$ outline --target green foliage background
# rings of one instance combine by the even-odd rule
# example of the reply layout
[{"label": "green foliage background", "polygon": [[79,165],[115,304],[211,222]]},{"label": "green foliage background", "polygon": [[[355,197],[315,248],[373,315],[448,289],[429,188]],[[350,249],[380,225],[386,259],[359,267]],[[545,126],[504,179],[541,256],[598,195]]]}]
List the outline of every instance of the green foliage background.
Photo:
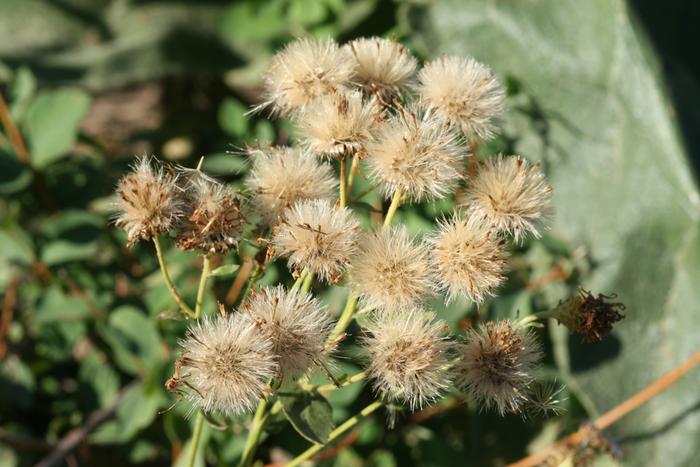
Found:
[{"label": "green foliage background", "polygon": [[[149,152],[191,167],[205,154],[204,169],[239,187],[247,168],[245,159],[224,152],[249,143],[288,142],[290,125],[243,115],[259,96],[259,76],[273,52],[290,39],[303,34],[332,35],[343,41],[363,34],[398,37],[423,59],[445,53],[468,54],[492,66],[510,93],[501,135],[478,152],[515,152],[544,163],[555,190],[556,213],[549,235],[518,250],[513,273],[500,298],[475,311],[463,302],[439,312],[453,326],[476,316],[513,316],[550,307],[581,283],[595,291],[618,292],[629,313],[608,341],[587,347],[555,325],[546,330],[549,375],[567,384],[567,413],[549,421],[493,417],[464,404],[417,424],[410,414],[399,414],[396,429],[387,430],[381,415],[365,423],[356,442],[323,465],[498,465],[526,454],[527,447],[550,441],[630,396],[697,350],[700,303],[700,258],[697,131],[700,65],[693,48],[692,26],[700,11],[693,1],[626,3],[620,0],[447,0],[427,3],[368,0],[177,1],[79,0],[1,0],[0,5],[0,79],[12,113],[29,146],[30,164],[21,163],[6,133],[0,137],[0,287],[5,303],[17,294],[0,369],[0,465],[33,465],[67,432],[124,393],[115,417],[96,430],[76,456],[84,465],[161,465],[184,459],[191,427],[183,404],[159,416],[175,400],[163,390],[184,324],[159,317],[174,307],[160,277],[150,244],[124,249],[125,236],[110,226],[110,195],[134,154]],[[699,376],[696,372],[609,430],[625,452],[624,465],[695,466],[700,455]],[[212,466],[233,464],[243,448],[245,419],[226,432],[206,428],[207,460]],[[332,394],[335,421],[341,421],[371,400],[370,390],[357,384]],[[177,282],[192,299],[199,275],[196,258],[171,249],[167,256]],[[280,420],[261,449],[263,456],[272,456],[278,447],[298,454],[308,443]],[[417,233],[450,207],[442,203],[402,210],[401,220]],[[217,277],[207,306],[224,299],[232,277]],[[262,282],[271,283],[289,277],[283,263],[271,266]],[[342,306],[343,295],[325,293],[332,312]],[[555,270],[566,280],[547,280]],[[226,261],[240,264],[238,254]]]}]

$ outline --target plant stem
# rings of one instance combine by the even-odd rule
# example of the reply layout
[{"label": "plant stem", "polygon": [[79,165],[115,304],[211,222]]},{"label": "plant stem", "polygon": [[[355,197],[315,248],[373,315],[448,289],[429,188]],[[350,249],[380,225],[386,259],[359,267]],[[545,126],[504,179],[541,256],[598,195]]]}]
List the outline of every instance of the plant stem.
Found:
[{"label": "plant stem", "polygon": [[315,388],[318,393],[324,394],[335,390],[344,387],[348,386],[363,379],[368,375],[367,371],[362,371],[346,379],[338,386],[334,384],[328,384],[319,386]]},{"label": "plant stem", "polygon": [[208,278],[210,271],[210,260],[209,256],[205,255],[203,257],[202,268],[198,290],[196,299],[195,308],[195,313],[194,318],[199,319],[201,315],[202,311],[202,306]]},{"label": "plant stem", "polygon": [[344,309],[339,318],[334,328],[328,338],[328,342],[332,342],[334,340],[344,332],[353,320],[358,300],[356,296],[350,290]]},{"label": "plant stem", "polygon": [[305,267],[295,281],[291,289],[292,292],[297,290],[300,288],[304,281],[308,273],[308,269]]},{"label": "plant stem", "polygon": [[263,429],[266,424],[269,414],[267,411],[267,400],[263,398],[259,404],[251,424],[243,454],[238,465],[240,467],[249,467],[253,462]]},{"label": "plant stem", "polygon": [[394,193],[391,204],[387,212],[386,216],[384,220],[384,226],[391,224],[394,216],[401,202],[402,193],[398,188]]},{"label": "plant stem", "polygon": [[352,191],[352,189],[357,171],[359,167],[359,159],[360,161],[359,154],[355,153],[352,160],[351,166],[348,177],[347,186],[346,191],[347,189],[348,196]]},{"label": "plant stem", "polygon": [[363,420],[365,418],[384,404],[379,401],[375,401],[360,411],[359,413],[347,420],[330,433],[326,445],[317,444],[309,448],[286,465],[288,467],[293,467],[297,466],[318,452],[330,443]]},{"label": "plant stem", "polygon": [[340,161],[340,172],[339,179],[340,177],[339,193],[340,207],[347,205],[347,188],[346,175],[347,163],[345,155]]},{"label": "plant stem", "polygon": [[242,293],[240,297],[240,304],[244,301],[259,279],[260,279],[261,275],[261,269],[260,265],[256,263],[254,266],[254,269],[247,283],[245,288]]},{"label": "plant stem", "polygon": [[306,276],[301,287],[300,291],[302,295],[304,295],[308,293],[311,287],[313,282],[314,274],[313,272],[309,271]]},{"label": "plant stem", "polygon": [[172,281],[167,268],[159,239],[157,236],[153,236],[153,241],[155,245],[158,260],[161,272],[170,292],[174,299],[180,307],[183,313],[187,318],[195,316],[195,312],[186,304],[175,287]]},{"label": "plant stem", "polygon": [[9,138],[13,145],[17,156],[20,161],[26,164],[30,163],[29,153],[26,146],[23,138],[12,118],[10,110],[1,93],[0,96],[0,121],[5,129]]},{"label": "plant stem", "polygon": [[[597,418],[593,423],[594,429],[603,430],[642,405],[675,383],[696,365],[700,364],[700,351],[698,351],[685,362],[662,376],[654,382],[631,397]],[[541,464],[555,449],[579,445],[585,438],[588,427],[584,427],[571,435],[560,440],[553,445],[507,466],[509,467],[530,467]]]},{"label": "plant stem", "polygon": [[196,456],[200,441],[204,419],[204,416],[200,410],[197,415],[197,416],[191,442],[191,448],[187,466],[189,467],[193,467],[195,462]]},{"label": "plant stem", "polygon": [[523,327],[528,325],[536,321],[550,318],[554,316],[554,312],[551,310],[546,310],[548,311],[537,312],[523,318],[515,323],[515,327]]}]

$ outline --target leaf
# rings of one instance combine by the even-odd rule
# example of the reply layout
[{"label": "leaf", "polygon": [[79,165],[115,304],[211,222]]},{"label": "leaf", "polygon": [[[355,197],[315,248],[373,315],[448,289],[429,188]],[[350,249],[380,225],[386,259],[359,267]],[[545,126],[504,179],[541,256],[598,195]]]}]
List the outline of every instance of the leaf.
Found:
[{"label": "leaf", "polygon": [[238,137],[244,136],[247,132],[249,123],[246,113],[249,109],[237,100],[232,98],[227,98],[223,100],[219,109],[219,122],[222,129],[230,135]]},{"label": "leaf", "polygon": [[38,95],[29,108],[26,121],[31,161],[32,165],[40,169],[44,168],[67,154],[75,141],[79,125],[86,113],[91,99],[85,92],[73,89],[61,89],[56,91],[44,92]]},{"label": "leaf", "polygon": [[0,195],[9,195],[20,192],[26,188],[31,184],[33,177],[30,169],[24,164],[20,163],[16,157],[0,151]]},{"label": "leaf", "polygon": [[300,392],[285,392],[278,395],[281,402],[283,412],[297,432],[306,439],[314,443],[321,444],[325,444],[331,431],[335,428],[332,417],[332,409],[326,398],[315,392]]},{"label": "leaf", "polygon": [[[512,81],[520,91],[508,101],[509,109],[503,126],[507,135],[515,139],[515,151],[533,159],[543,159],[554,188],[555,215],[552,235],[566,240],[574,250],[584,246],[598,265],[585,285],[599,292],[616,292],[627,307],[627,317],[603,343],[581,346],[575,337],[569,338],[573,376],[601,413],[629,397],[697,351],[697,318],[700,307],[700,239],[698,232],[698,190],[680,134],[672,105],[667,100],[657,64],[641,32],[636,29],[625,2],[606,0],[587,1],[563,0],[524,2],[452,0],[438,3],[429,10],[423,39],[434,56],[444,53],[471,55],[491,66],[499,79]],[[698,417],[690,412],[697,402],[698,371],[617,423],[613,432],[629,438],[623,445],[629,465],[695,466],[700,443]]]},{"label": "leaf", "polygon": [[120,368],[131,374],[149,374],[161,367],[164,359],[162,354],[160,338],[155,326],[154,321],[132,306],[122,306],[110,313],[108,325],[101,328],[103,336],[113,350],[115,359]]},{"label": "leaf", "polygon": [[240,265],[236,264],[230,264],[228,265],[224,265],[217,268],[210,272],[209,276],[214,277],[222,277],[229,276],[236,272],[239,269]]},{"label": "leaf", "polygon": [[242,157],[233,154],[220,153],[206,156],[202,165],[202,170],[207,173],[213,175],[230,175],[242,173],[248,166],[247,160]]}]

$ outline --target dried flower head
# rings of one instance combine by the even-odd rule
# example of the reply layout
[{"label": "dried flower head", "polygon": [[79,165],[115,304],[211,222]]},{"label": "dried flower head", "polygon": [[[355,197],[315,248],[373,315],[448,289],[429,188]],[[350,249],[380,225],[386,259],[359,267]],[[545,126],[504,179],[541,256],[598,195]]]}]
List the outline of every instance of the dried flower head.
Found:
[{"label": "dried flower head", "polygon": [[373,138],[373,133],[380,118],[380,110],[375,99],[363,100],[362,94],[358,91],[352,91],[345,93],[333,93],[320,97],[299,116],[299,127],[301,139],[314,153],[331,157],[341,157],[356,153],[362,153],[366,144]]},{"label": "dried flower head", "polygon": [[263,288],[256,292],[242,305],[241,310],[255,322],[261,332],[272,342],[273,348],[282,376],[293,379],[299,377],[312,367],[318,365],[323,367],[331,348],[326,346],[326,342],[333,326],[333,321],[318,301],[307,294],[302,294],[297,291],[287,291],[281,286]]},{"label": "dried flower head", "polygon": [[302,110],[320,96],[345,90],[352,76],[354,64],[352,57],[345,48],[341,48],[331,39],[318,40],[303,38],[290,43],[280,52],[275,55],[270,66],[263,76],[263,80],[267,99],[259,108],[271,106],[274,112],[284,115],[290,115]]},{"label": "dried flower head", "polygon": [[400,313],[380,316],[367,326],[372,336],[365,339],[364,345],[370,354],[371,360],[368,371],[374,381],[374,388],[384,399],[404,401],[414,410],[437,400],[450,384],[449,361],[450,342],[444,337],[445,323],[437,321],[418,310],[405,310]]},{"label": "dried flower head", "polygon": [[381,124],[377,130],[375,139],[367,145],[369,176],[381,184],[387,197],[391,197],[395,192],[400,191],[407,198],[417,201],[428,198],[443,198],[451,193],[461,178],[461,162],[466,152],[460,137],[429,112],[414,107],[407,110],[401,109],[399,114]]},{"label": "dried flower head", "polygon": [[353,288],[359,296],[363,307],[391,312],[401,308],[411,307],[421,302],[433,292],[433,284],[427,247],[411,239],[404,226],[390,226],[368,234],[361,239],[358,253],[352,258],[350,277]]},{"label": "dried flower head", "polygon": [[179,248],[186,250],[196,250],[206,254],[221,253],[237,247],[238,242],[245,220],[241,212],[241,200],[239,196],[222,184],[198,171],[188,170],[188,183],[187,192],[189,200],[189,204],[181,230],[176,239],[176,243]]},{"label": "dried flower head", "polygon": [[457,368],[456,382],[462,390],[484,405],[488,409],[495,408],[502,415],[507,412],[519,412],[528,401],[530,388],[534,378],[533,373],[541,360],[541,351],[532,334],[523,328],[516,328],[507,321],[490,322],[468,332],[467,341],[463,349],[462,359]]},{"label": "dried flower head", "polygon": [[351,210],[345,207],[334,208],[328,200],[312,200],[297,203],[287,210],[274,232],[272,243],[275,253],[289,257],[289,267],[299,270],[305,267],[325,281],[335,283],[348,263],[349,257],[357,247],[356,237],[361,229]]},{"label": "dried flower head", "polygon": [[446,300],[448,304],[456,297],[462,295],[479,304],[488,296],[493,296],[497,287],[503,282],[508,255],[503,242],[482,218],[472,215],[467,216],[455,215],[450,219],[439,222],[439,231],[427,240],[432,252],[431,259],[439,288],[447,294]]},{"label": "dried flower head", "polygon": [[551,210],[551,187],[547,185],[539,163],[531,166],[523,159],[518,156],[507,157],[497,156],[485,160],[480,166],[477,175],[472,179],[461,201],[470,213],[483,217],[499,232],[513,235],[516,242],[520,241],[528,232],[538,238],[541,225]]},{"label": "dried flower head", "polygon": [[351,51],[355,59],[355,67],[353,81],[357,84],[367,93],[377,93],[384,98],[402,95],[412,86],[417,67],[417,61],[406,48],[396,41],[377,37],[355,39],[346,45]]},{"label": "dried flower head", "polygon": [[613,324],[621,320],[626,316],[619,312],[625,310],[625,305],[619,302],[612,302],[617,296],[600,294],[596,297],[590,292],[580,288],[579,294],[559,304],[553,312],[553,317],[563,324],[573,332],[577,332],[582,335],[585,342],[593,342],[600,341],[609,334],[613,327]]},{"label": "dried flower head", "polygon": [[249,176],[246,181],[247,186],[254,192],[253,202],[258,210],[270,224],[275,224],[284,211],[298,201],[313,199],[329,199],[334,195],[337,189],[337,181],[331,165],[321,161],[310,152],[299,148],[281,147],[275,147],[264,150],[251,151],[252,165]]},{"label": "dried flower head", "polygon": [[248,317],[236,313],[224,317],[204,318],[191,327],[185,340],[181,341],[183,350],[180,362],[182,366],[181,380],[184,387],[183,393],[197,407],[206,412],[219,412],[226,415],[237,415],[252,410],[260,399],[270,378],[274,376],[277,367],[272,350],[272,344],[266,337],[259,333],[255,325]]},{"label": "dried flower head", "polygon": [[181,192],[177,184],[177,175],[164,171],[161,167],[154,169],[151,160],[146,157],[140,157],[133,166],[133,171],[120,180],[116,189],[117,197],[115,203],[115,207],[118,213],[115,219],[115,224],[126,229],[128,241],[127,245],[131,246],[141,239],[148,240],[170,230],[176,223],[182,214],[183,206]]},{"label": "dried flower head", "polygon": [[418,74],[420,98],[426,104],[435,110],[445,120],[461,129],[466,136],[485,139],[493,135],[494,129],[493,119],[503,111],[505,92],[486,66],[472,59],[453,56],[444,56],[427,64]]}]

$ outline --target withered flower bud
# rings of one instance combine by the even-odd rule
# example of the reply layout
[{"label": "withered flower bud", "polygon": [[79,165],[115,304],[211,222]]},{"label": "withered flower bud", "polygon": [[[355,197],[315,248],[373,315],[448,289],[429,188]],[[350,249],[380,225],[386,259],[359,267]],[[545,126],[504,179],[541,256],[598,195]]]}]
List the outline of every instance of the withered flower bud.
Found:
[{"label": "withered flower bud", "polygon": [[625,310],[625,304],[611,301],[617,297],[613,294],[609,295],[599,294],[595,297],[591,292],[580,288],[578,295],[559,304],[553,313],[553,317],[572,331],[580,333],[586,343],[600,341],[608,335],[613,328],[613,324],[623,319],[625,315],[619,312]]}]

